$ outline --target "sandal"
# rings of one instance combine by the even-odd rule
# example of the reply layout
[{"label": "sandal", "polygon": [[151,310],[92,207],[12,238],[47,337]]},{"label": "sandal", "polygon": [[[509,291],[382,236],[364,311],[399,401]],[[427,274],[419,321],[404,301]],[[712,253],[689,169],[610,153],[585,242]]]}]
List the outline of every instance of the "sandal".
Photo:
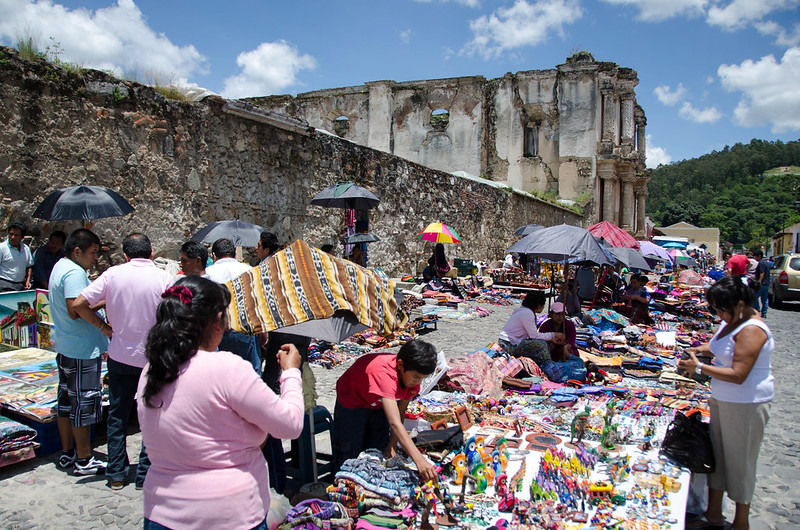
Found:
[{"label": "sandal", "polygon": [[730,528],[729,522],[723,520],[722,524],[715,524],[708,521],[704,515],[699,515],[693,519],[686,521],[685,528],[688,529],[699,529],[710,530],[714,529],[723,530]]}]

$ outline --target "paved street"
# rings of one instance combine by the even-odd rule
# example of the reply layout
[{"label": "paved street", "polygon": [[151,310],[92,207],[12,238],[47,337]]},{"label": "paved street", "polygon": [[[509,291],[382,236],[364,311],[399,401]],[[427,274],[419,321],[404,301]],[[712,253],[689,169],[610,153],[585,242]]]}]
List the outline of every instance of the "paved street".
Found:
[{"label": "paved street", "polygon": [[[104,477],[74,477],[55,468],[55,455],[0,469],[0,516],[6,529],[47,528],[78,528],[85,530],[96,528],[142,528],[141,492],[130,486],[118,492],[108,490]],[[794,304],[781,311],[770,309],[767,321],[776,336],[777,348],[772,360],[777,390],[760,460],[756,499],[753,504],[751,521],[754,529],[780,529],[800,528],[800,495],[796,492],[800,480],[800,423],[797,412],[800,395],[797,372],[800,361],[797,332],[800,321],[800,304]],[[512,308],[491,306],[496,310],[489,317],[463,323],[439,322],[439,329],[425,335],[425,339],[452,353],[466,353],[496,339],[496,335]],[[332,409],[332,393],[327,391],[346,365],[333,370],[315,369],[321,403]],[[139,434],[129,436],[128,448],[133,459],[138,454]],[[104,440],[98,440],[97,452],[105,456]]]}]

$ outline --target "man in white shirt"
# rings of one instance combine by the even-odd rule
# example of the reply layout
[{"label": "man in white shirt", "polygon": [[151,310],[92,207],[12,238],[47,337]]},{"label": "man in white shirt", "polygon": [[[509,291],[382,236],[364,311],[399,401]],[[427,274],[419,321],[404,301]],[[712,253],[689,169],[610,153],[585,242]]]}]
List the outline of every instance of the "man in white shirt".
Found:
[{"label": "man in white shirt", "polygon": [[23,223],[15,222],[8,226],[8,237],[0,245],[0,292],[27,290],[31,288],[31,271],[34,263],[30,248],[22,242],[27,233],[27,228]]},{"label": "man in white shirt", "polygon": [[[214,242],[212,246],[212,256],[214,263],[206,269],[205,277],[219,284],[224,284],[238,277],[252,268],[248,265],[235,260],[235,247],[231,241],[223,238]],[[229,351],[241,357],[252,364],[255,371],[260,375],[262,374],[261,353],[261,347],[259,337],[245,334],[230,330],[226,330],[218,347],[219,351]]]}]

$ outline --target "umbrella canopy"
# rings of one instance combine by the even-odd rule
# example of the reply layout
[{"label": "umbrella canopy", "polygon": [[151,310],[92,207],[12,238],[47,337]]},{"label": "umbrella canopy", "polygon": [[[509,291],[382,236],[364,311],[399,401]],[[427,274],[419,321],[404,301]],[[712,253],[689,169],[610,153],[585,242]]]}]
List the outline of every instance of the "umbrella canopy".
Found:
[{"label": "umbrella canopy", "polygon": [[283,332],[338,342],[370,326],[382,335],[401,329],[407,319],[394,296],[394,283],[348,261],[336,258],[299,240],[287,248],[271,256],[255,267],[227,284],[233,294],[233,299],[227,311],[231,328],[237,331],[253,334],[279,329]]},{"label": "umbrella canopy", "polygon": [[514,235],[525,236],[545,227],[543,225],[535,224],[529,224],[520,227],[515,230]]},{"label": "umbrella canopy", "polygon": [[122,216],[126,215],[134,210],[127,200],[114,191],[104,187],[80,185],[60,189],[47,196],[38,206],[31,217],[53,221],[60,220],[80,220],[87,221],[95,219]]},{"label": "umbrella canopy", "polygon": [[632,248],[624,248],[610,247],[608,250],[616,259],[632,269],[651,271],[652,269],[640,252]]},{"label": "umbrella canopy", "polygon": [[235,246],[247,247],[251,247],[256,245],[260,238],[260,234],[266,230],[261,226],[237,220],[224,220],[211,223],[194,234],[191,239],[198,241],[212,243],[221,238],[230,239]]},{"label": "umbrella canopy", "polygon": [[377,196],[365,188],[356,185],[351,181],[341,181],[334,185],[327,187],[317,194],[311,201],[312,205],[334,208],[341,208],[363,210],[368,210],[376,207],[380,201]]},{"label": "umbrella canopy", "polygon": [[612,260],[588,230],[583,228],[563,224],[551,227],[544,228],[526,236],[508,249],[509,253],[515,252],[534,256],[551,261],[567,261],[571,263],[581,262],[592,263],[597,265],[614,264]]},{"label": "umbrella canopy", "polygon": [[377,242],[381,240],[375,235],[371,233],[357,233],[350,236],[345,237],[343,241],[346,244],[351,244],[366,243]]},{"label": "umbrella canopy", "polygon": [[612,223],[608,221],[601,221],[601,222],[591,226],[587,229],[596,237],[601,238],[612,247],[640,249],[639,242],[627,232]]},{"label": "umbrella canopy", "polygon": [[652,257],[660,259],[663,261],[671,261],[671,257],[666,249],[649,241],[639,241],[640,246],[640,250],[646,258]]},{"label": "umbrella canopy", "polygon": [[682,249],[686,247],[686,245],[680,242],[670,241],[671,242],[667,242],[662,245],[665,248],[678,248]]},{"label": "umbrella canopy", "polygon": [[434,222],[429,224],[426,228],[416,235],[416,239],[438,243],[460,243],[461,239],[458,233],[452,228],[440,222]]},{"label": "umbrella canopy", "polygon": [[679,249],[674,249],[669,251],[669,253],[673,260],[676,266],[679,265],[684,265],[688,267],[696,266],[696,261],[683,251]]}]

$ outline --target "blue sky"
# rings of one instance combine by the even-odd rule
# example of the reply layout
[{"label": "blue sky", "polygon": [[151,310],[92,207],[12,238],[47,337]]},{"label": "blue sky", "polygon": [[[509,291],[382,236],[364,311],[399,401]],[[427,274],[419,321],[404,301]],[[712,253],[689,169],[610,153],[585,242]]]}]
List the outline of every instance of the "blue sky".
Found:
[{"label": "blue sky", "polygon": [[400,81],[475,75],[491,78],[522,70],[555,68],[576,50],[588,50],[598,59],[638,70],[637,99],[647,113],[648,166],[682,160],[754,138],[786,141],[800,139],[800,0],[304,0],[284,1],[132,0],[64,1],[0,0],[0,43],[12,46],[20,34],[38,38],[41,47],[59,48],[59,59],[146,80],[158,77],[160,83],[196,84],[228,97],[291,93],[354,85],[385,78]]}]

